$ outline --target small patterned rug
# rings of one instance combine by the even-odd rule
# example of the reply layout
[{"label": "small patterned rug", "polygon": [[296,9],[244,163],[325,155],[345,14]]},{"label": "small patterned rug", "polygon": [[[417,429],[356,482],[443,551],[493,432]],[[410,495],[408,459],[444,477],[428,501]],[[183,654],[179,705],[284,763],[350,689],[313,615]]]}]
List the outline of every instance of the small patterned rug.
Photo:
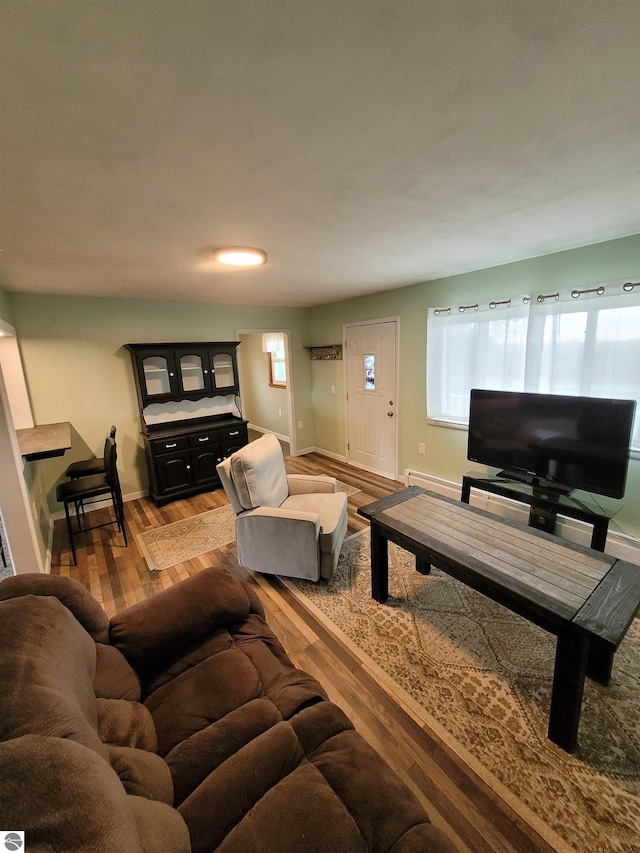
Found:
[{"label": "small patterned rug", "polygon": [[[224,506],[175,522],[137,534],[137,542],[150,570],[163,570],[235,541],[235,514],[231,506]],[[348,496],[360,490],[337,480],[339,491],[345,492]]]},{"label": "small patterned rug", "polygon": [[570,756],[546,738],[556,638],[435,568],[428,577],[415,572],[415,558],[395,545],[389,545],[389,598],[383,606],[371,598],[368,529],[346,540],[336,572],[331,581],[315,583],[294,579],[280,579],[439,737],[557,850],[585,853],[638,853],[640,834],[640,622],[636,618],[615,657],[611,683],[606,688],[587,679],[580,724],[578,750]]},{"label": "small patterned rug", "polygon": [[217,548],[235,541],[235,513],[231,506],[223,506],[180,521],[175,522],[137,534],[137,542],[150,570],[163,570]]}]

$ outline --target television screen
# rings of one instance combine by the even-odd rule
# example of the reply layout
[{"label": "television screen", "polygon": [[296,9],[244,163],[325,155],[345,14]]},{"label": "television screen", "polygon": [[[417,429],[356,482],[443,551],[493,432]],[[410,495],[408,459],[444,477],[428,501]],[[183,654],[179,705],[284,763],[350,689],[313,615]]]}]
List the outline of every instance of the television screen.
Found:
[{"label": "television screen", "polygon": [[507,475],[524,476],[542,481],[541,485],[552,485],[566,490],[577,489],[617,498],[624,495],[635,406],[635,400],[624,400],[496,391],[473,389],[471,394],[468,444],[468,460],[503,469]]}]

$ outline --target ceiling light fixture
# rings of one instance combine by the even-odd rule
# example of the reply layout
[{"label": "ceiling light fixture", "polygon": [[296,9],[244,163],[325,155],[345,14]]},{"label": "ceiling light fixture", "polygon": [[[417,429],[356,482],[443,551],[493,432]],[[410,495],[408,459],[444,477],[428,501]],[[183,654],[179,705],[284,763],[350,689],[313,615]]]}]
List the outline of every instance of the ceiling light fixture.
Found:
[{"label": "ceiling light fixture", "polygon": [[246,267],[264,265],[267,261],[267,254],[262,250],[250,247],[234,246],[216,249],[213,253],[213,259],[217,261],[228,265]]}]

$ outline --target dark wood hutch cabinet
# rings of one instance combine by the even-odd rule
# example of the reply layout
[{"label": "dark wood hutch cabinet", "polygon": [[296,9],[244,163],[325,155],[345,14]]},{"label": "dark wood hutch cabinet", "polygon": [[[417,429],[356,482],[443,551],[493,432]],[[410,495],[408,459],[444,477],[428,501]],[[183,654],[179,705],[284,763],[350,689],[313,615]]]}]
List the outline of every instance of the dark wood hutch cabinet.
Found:
[{"label": "dark wood hutch cabinet", "polygon": [[236,398],[239,392],[236,351],[239,342],[126,344],[131,354],[149,474],[151,496],[158,505],[180,498],[221,487],[216,468],[218,463],[248,442],[247,421],[241,417]]}]

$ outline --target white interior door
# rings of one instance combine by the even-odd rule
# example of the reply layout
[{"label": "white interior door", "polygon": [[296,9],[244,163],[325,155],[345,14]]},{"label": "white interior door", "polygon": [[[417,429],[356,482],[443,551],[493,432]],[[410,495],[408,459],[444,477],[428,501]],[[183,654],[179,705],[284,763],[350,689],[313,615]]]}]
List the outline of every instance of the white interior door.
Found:
[{"label": "white interior door", "polygon": [[397,454],[396,343],[397,337],[396,320],[364,324],[355,324],[346,326],[347,398],[347,459],[352,464],[395,480]]}]

